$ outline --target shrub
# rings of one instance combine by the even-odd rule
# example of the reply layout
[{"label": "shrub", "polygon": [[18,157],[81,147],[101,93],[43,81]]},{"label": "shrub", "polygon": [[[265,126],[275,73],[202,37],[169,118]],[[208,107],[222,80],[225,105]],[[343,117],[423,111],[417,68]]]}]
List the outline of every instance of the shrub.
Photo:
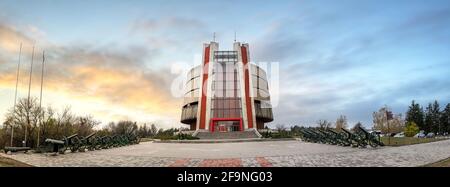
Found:
[{"label": "shrub", "polygon": [[177,135],[177,139],[180,140],[195,140],[200,138],[196,137],[195,137],[189,134],[180,133]]},{"label": "shrub", "polygon": [[415,134],[419,133],[419,128],[417,124],[413,122],[408,122],[406,125],[404,132],[405,132],[405,136],[409,137],[413,137]]}]

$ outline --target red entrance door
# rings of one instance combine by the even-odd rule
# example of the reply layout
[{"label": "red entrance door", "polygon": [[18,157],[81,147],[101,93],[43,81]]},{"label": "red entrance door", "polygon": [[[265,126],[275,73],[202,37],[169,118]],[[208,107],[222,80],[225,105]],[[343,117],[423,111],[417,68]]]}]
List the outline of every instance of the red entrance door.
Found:
[{"label": "red entrance door", "polygon": [[[211,118],[210,131],[213,132],[215,131],[215,128],[217,124],[217,122],[224,121],[230,121],[239,122],[239,131],[243,131],[243,122],[242,118]],[[221,132],[227,132],[227,126],[223,125],[219,125],[218,127],[218,131]]]}]

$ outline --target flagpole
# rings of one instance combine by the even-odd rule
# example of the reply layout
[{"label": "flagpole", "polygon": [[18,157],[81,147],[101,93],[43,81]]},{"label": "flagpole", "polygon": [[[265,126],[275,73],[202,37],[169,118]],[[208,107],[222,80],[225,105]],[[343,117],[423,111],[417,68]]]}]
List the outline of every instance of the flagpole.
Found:
[{"label": "flagpole", "polygon": [[42,121],[44,117],[44,114],[42,110],[42,94],[43,84],[44,68],[45,55],[45,51],[43,51],[42,61],[42,65],[41,80],[40,98],[39,108],[41,113],[42,112],[40,116],[40,123],[38,127],[37,140],[37,145],[36,149],[37,148],[39,147],[40,130],[40,126],[42,125]]},{"label": "flagpole", "polygon": [[[16,108],[17,92],[18,86],[18,82],[20,70],[21,53],[22,49],[22,43],[20,43],[19,53],[18,64],[17,70],[16,83],[15,94],[13,110],[13,115],[15,115]],[[15,125],[11,124],[11,136],[10,145],[12,148],[13,144],[14,130],[14,126]]]},{"label": "flagpole", "polygon": [[[32,53],[31,64],[30,72],[29,83],[28,95],[27,102],[27,107],[30,107],[30,92],[31,88],[32,74],[33,68],[34,52],[35,46],[33,45]],[[27,124],[25,128],[25,132],[24,145],[25,148],[27,141],[27,129],[30,124],[29,113],[31,111],[27,111]],[[27,109],[30,110],[30,108]]]}]

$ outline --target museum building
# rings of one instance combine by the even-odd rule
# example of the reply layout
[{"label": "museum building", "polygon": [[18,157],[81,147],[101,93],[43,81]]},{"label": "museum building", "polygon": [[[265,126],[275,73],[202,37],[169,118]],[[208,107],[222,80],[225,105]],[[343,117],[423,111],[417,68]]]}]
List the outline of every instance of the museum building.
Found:
[{"label": "museum building", "polygon": [[273,121],[272,106],[271,108],[267,76],[265,71],[256,65],[250,62],[250,56],[249,45],[245,43],[234,42],[233,46],[233,50],[223,51],[219,50],[219,43],[215,42],[211,42],[203,45],[202,64],[191,69],[188,73],[185,87],[181,118],[181,122],[190,126],[191,131],[213,132],[254,131],[258,129],[263,129],[265,123]]}]

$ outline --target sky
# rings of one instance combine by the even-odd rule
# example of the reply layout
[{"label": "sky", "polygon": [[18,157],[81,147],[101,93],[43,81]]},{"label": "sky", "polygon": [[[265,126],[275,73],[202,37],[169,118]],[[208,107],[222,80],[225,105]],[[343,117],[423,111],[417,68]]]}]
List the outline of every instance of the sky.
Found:
[{"label": "sky", "polygon": [[231,49],[236,31],[238,41],[249,43],[251,62],[279,63],[279,84],[270,86],[278,88],[278,103],[273,109],[275,120],[268,125],[274,127],[279,124],[289,125],[315,125],[318,120],[323,119],[334,122],[338,116],[345,115],[351,125],[359,121],[366,126],[372,126],[372,113],[387,104],[395,113],[405,113],[409,104],[414,100],[422,105],[437,99],[443,108],[450,100],[450,2],[446,0],[440,1],[391,0],[291,1],[219,1],[185,0],[143,1],[95,0],[91,1],[47,0],[34,1],[18,0],[0,0],[0,121],[4,120],[5,114],[12,108],[14,101],[16,71],[20,44],[23,43],[18,93],[19,97],[27,97],[32,45],[36,46],[31,92],[32,97],[39,97],[42,51],[45,50],[46,57],[43,105],[61,109],[68,106],[78,115],[91,115],[104,125],[111,121],[130,120],[142,123],[153,123],[165,128],[181,126],[180,119],[182,99],[171,94],[171,85],[178,75],[171,70],[175,64],[190,67],[199,63],[203,43],[211,42],[214,31],[221,50]]}]

